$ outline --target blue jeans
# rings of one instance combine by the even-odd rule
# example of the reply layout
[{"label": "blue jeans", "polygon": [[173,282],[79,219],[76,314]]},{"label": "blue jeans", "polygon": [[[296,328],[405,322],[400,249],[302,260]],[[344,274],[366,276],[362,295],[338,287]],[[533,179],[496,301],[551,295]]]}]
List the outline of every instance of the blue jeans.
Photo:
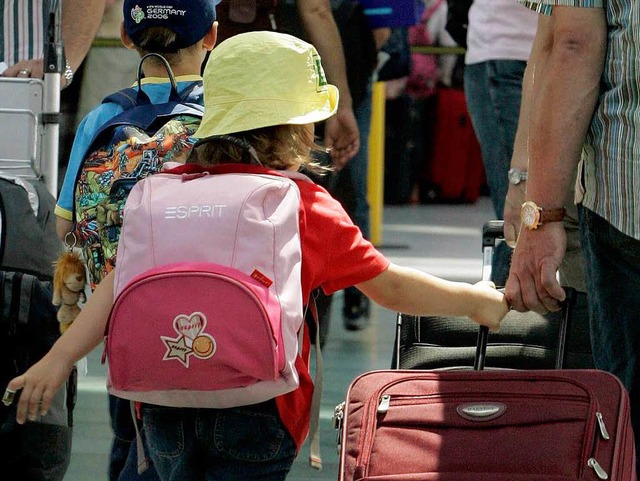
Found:
[{"label": "blue jeans", "polygon": [[[526,62],[515,60],[492,60],[465,66],[464,83],[466,100],[472,123],[481,147],[482,156],[495,214],[497,219],[503,219],[504,205],[508,187],[508,176],[518,122],[522,91],[522,84]],[[510,264],[511,250],[505,244],[501,244],[494,255],[493,280],[499,286],[505,286]]]},{"label": "blue jeans", "polygon": [[[109,394],[109,406],[112,430],[114,435],[110,454],[108,471],[109,481],[161,481],[152,462],[142,474],[138,474],[138,456],[135,439],[136,433],[130,405],[130,401]],[[142,430],[143,441],[146,450],[146,441]]]},{"label": "blue jeans", "polygon": [[226,409],[203,409],[173,408],[145,405],[143,409],[143,419],[151,457],[162,480],[167,481],[184,481],[245,480],[280,481],[285,479],[296,456],[296,447],[291,437],[282,424],[274,400],[256,405]]},{"label": "blue jeans", "polygon": [[586,263],[588,296],[591,325],[591,334],[594,358],[597,368],[608,371],[618,377],[629,391],[631,403],[631,416],[636,442],[636,452],[640,446],[640,294],[640,241],[625,235],[601,217],[584,207],[579,208],[582,246]]}]

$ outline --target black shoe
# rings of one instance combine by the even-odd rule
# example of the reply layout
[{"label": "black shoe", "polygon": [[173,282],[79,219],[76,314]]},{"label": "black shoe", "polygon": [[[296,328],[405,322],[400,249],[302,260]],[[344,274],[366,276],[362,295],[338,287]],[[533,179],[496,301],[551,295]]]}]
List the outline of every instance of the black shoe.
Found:
[{"label": "black shoe", "polygon": [[368,324],[370,312],[370,308],[369,299],[356,288],[354,287],[349,287],[344,290],[344,297],[343,318],[345,330],[363,330]]}]

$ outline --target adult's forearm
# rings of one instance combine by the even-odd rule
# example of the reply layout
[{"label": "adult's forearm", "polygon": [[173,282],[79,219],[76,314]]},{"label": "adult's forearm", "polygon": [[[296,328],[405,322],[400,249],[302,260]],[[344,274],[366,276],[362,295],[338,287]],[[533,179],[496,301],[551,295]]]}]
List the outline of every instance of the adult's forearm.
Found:
[{"label": "adult's forearm", "polygon": [[539,47],[538,42],[534,42],[529,60],[528,60],[523,79],[522,86],[521,102],[518,123],[514,143],[514,147],[510,166],[523,170],[528,170],[528,157],[529,125],[532,99],[533,87],[533,80],[535,76],[537,57],[539,53]]},{"label": "adult's forearm", "polygon": [[106,0],[84,0],[80,1],[66,0],[62,0],[62,19],[61,28],[66,58],[73,71],[76,71],[86,56],[94,39],[100,25],[104,11]]},{"label": "adult's forearm", "polygon": [[[532,54],[525,70],[521,98],[521,105],[510,166],[521,171],[528,172],[529,156],[528,148],[530,111],[533,76],[535,72],[535,58]],[[520,227],[520,209],[525,197],[527,181],[525,180],[516,185],[509,183],[504,205],[503,217],[505,222],[504,227],[504,234],[506,242],[513,247],[516,243]]]},{"label": "adult's forearm", "polygon": [[545,208],[563,207],[568,192],[574,184],[573,172],[580,159],[583,145],[598,99],[606,49],[606,20],[604,10],[593,8],[554,7],[553,15],[539,22],[540,50],[537,55],[530,107],[529,138],[529,177],[526,196]]},{"label": "adult's forearm", "polygon": [[329,0],[297,0],[298,12],[304,28],[309,40],[316,48],[321,57],[322,62],[328,81],[336,86],[340,93],[339,108],[351,108],[352,101],[348,85],[344,55],[341,38],[333,16]]}]

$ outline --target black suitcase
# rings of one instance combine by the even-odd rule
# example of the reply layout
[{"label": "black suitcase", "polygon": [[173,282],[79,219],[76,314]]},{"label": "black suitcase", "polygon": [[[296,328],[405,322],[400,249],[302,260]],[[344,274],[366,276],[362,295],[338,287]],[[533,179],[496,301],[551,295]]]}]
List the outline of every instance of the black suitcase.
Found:
[{"label": "black suitcase", "polygon": [[[586,295],[567,288],[567,300],[562,311],[541,315],[534,312],[520,313],[516,311],[509,312],[503,321],[499,330],[489,335],[486,354],[483,361],[487,368],[537,369],[551,369],[557,367],[559,338],[563,341],[563,367],[569,369],[580,369],[595,368],[592,357],[586,301]],[[399,369],[431,369],[474,366],[478,336],[478,326],[465,317],[420,317],[398,313],[396,335],[391,368]],[[503,221],[490,221],[483,226],[483,279],[490,279],[493,250],[503,238]],[[562,323],[562,316],[571,317],[571,322]]]}]

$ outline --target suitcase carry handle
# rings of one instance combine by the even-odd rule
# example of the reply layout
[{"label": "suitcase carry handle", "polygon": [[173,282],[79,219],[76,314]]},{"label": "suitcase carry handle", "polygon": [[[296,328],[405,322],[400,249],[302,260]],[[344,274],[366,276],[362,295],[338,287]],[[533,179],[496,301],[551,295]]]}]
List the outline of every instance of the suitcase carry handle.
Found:
[{"label": "suitcase carry handle", "polygon": [[[492,220],[484,224],[483,229],[482,241],[483,255],[482,280],[490,280],[494,249],[498,240],[503,238],[503,231],[504,221],[500,220]],[[563,314],[561,324],[559,329],[558,346],[555,364],[555,369],[562,369],[566,362],[567,352],[566,346],[567,346],[571,312],[576,302],[576,293],[575,289],[568,287],[564,287],[566,294],[566,298],[562,305]],[[489,328],[485,326],[480,326],[478,334],[474,363],[474,370],[484,370],[485,364],[489,333]]]}]

